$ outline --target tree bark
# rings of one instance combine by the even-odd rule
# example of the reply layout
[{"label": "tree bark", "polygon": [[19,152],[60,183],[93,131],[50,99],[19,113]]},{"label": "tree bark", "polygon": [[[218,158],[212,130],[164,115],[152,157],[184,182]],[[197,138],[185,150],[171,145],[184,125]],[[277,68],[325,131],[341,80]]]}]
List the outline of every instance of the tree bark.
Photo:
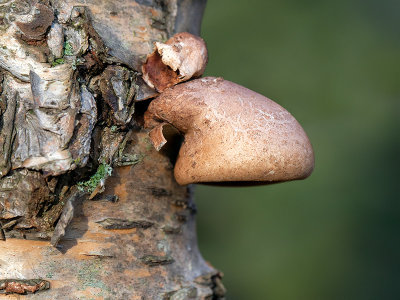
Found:
[{"label": "tree bark", "polygon": [[143,115],[149,102],[157,93],[144,84],[139,70],[147,54],[151,53],[154,41],[163,41],[176,32],[187,31],[198,35],[206,0],[123,0],[13,1],[0,1],[0,182],[0,299],[12,299],[23,293],[27,299],[221,299],[224,295],[221,274],[203,260],[197,246],[195,223],[196,209],[190,187],[179,186],[173,178],[173,164],[177,149],[172,148],[159,152],[155,151],[148,138],[148,133],[142,129]]}]

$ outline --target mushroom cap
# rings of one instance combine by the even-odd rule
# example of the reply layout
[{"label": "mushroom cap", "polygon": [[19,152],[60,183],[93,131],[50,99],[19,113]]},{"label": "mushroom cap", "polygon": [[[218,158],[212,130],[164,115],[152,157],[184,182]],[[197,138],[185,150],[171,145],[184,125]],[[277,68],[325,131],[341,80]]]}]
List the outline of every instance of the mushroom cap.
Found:
[{"label": "mushroom cap", "polygon": [[253,182],[259,184],[292,180],[305,178],[311,174],[314,166],[314,156],[312,147],[308,138],[302,127],[289,112],[273,101],[255,92],[234,83],[219,78],[207,77],[180,84],[168,89],[157,98],[151,102],[145,116],[145,125],[150,128],[154,128],[150,136],[157,149],[165,144],[166,140],[161,137],[164,124],[170,123],[185,136],[178,155],[174,171],[177,182],[182,185],[192,183]]}]

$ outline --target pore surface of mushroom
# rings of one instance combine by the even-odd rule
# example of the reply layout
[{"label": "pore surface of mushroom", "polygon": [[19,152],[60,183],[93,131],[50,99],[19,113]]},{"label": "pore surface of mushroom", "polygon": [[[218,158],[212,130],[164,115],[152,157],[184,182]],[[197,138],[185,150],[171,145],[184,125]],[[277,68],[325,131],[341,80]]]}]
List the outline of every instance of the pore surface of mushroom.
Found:
[{"label": "pore surface of mushroom", "polygon": [[175,178],[179,184],[202,183],[238,182],[255,182],[262,183],[286,181],[305,178],[312,172],[314,165],[314,156],[312,147],[306,134],[301,126],[291,114],[275,102],[255,92],[236,84],[220,78],[206,77],[177,85],[164,91],[161,95],[151,102],[145,116],[145,126],[152,129],[150,136],[155,148],[160,149],[166,142],[163,135],[163,126],[169,123],[184,135],[184,140],[179,152],[175,167]]}]

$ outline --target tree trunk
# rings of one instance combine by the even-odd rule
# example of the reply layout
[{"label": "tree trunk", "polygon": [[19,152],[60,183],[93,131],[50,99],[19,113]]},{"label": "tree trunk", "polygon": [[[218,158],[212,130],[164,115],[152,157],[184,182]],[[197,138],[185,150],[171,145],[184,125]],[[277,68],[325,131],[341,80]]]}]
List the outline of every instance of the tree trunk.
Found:
[{"label": "tree trunk", "polygon": [[0,146],[0,261],[0,299],[13,299],[19,295],[31,299],[218,299],[224,296],[221,274],[203,260],[197,246],[195,223],[196,208],[192,198],[191,187],[178,186],[173,177],[173,164],[177,149],[167,149],[162,152],[155,152],[143,127],[143,114],[149,102],[157,93],[144,84],[139,70],[147,54],[151,53],[154,41],[163,41],[176,32],[187,31],[198,35],[206,0],[123,0],[113,1],[99,0],[7,1],[0,1]]}]

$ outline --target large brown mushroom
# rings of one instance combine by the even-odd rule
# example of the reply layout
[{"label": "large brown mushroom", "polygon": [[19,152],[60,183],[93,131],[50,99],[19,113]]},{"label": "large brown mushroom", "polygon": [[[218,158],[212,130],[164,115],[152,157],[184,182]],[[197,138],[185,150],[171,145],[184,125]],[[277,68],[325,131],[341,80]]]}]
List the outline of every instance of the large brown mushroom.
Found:
[{"label": "large brown mushroom", "polygon": [[151,102],[145,116],[145,127],[152,129],[149,136],[157,150],[161,149],[167,141],[164,136],[163,132],[167,124],[171,125],[177,129],[184,137],[177,159],[174,172],[177,182],[182,185],[193,183],[218,183],[259,184],[300,179],[305,178],[311,174],[314,166],[314,156],[312,147],[308,138],[302,127],[290,113],[273,101],[255,92],[236,84],[220,78],[206,77],[177,85],[164,91],[161,95]]}]

